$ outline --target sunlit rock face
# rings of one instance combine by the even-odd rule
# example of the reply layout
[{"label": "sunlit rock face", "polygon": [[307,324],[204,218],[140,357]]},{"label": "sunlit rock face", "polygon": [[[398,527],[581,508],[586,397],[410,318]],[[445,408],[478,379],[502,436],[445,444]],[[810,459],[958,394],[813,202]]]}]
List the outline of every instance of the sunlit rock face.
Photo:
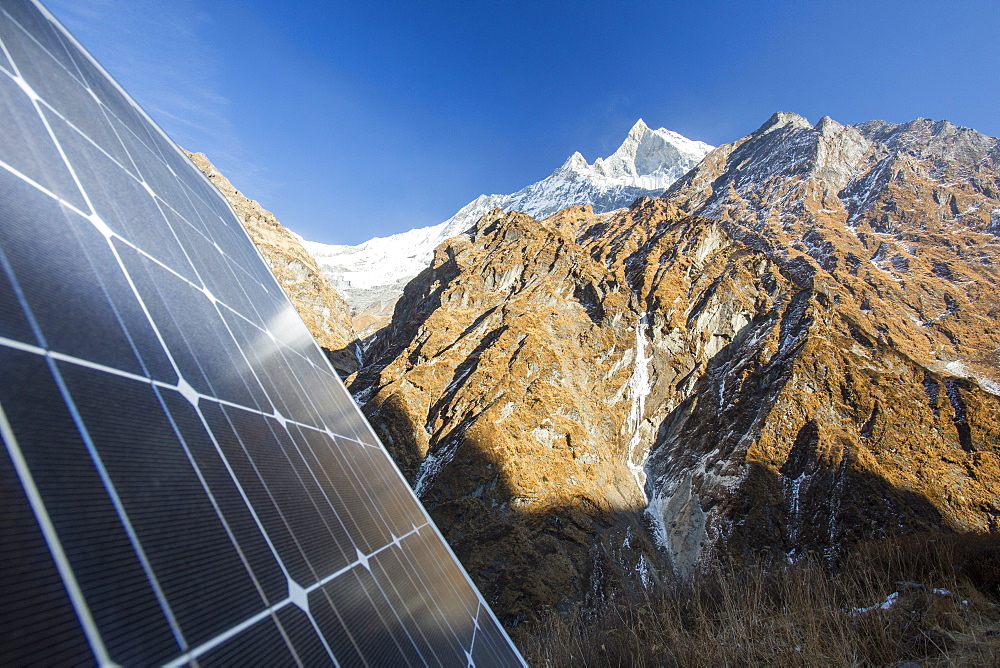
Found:
[{"label": "sunlit rock face", "polygon": [[999,309],[997,250],[1000,245],[1000,148],[997,139],[944,121],[919,119],[900,125],[875,121],[845,127],[825,116],[814,128],[803,117],[779,112],[753,134],[712,151],[701,164],[672,186],[664,197],[689,212],[737,223],[779,254],[803,253],[855,293],[861,306],[895,344],[939,370],[976,378],[982,384],[998,383],[1000,333],[995,325]]},{"label": "sunlit rock face", "polygon": [[834,560],[856,541],[921,530],[1000,531],[1000,386],[998,382],[1000,244],[995,231],[1000,189],[997,140],[940,121],[842,126],[827,118],[815,126],[792,114],[776,114],[757,133],[717,149],[659,199],[642,198],[629,208],[598,215],[589,207],[572,207],[539,221],[518,213],[490,212],[470,232],[439,245],[431,266],[410,283],[351,388],[475,579],[510,623],[546,606],[602,594],[606,587],[651,581],[670,568],[685,572],[715,556],[759,553],[794,559],[810,551]]},{"label": "sunlit rock face", "polygon": [[320,270],[315,260],[303,247],[298,237],[282,226],[271,212],[264,209],[255,201],[244,196],[218,170],[203,153],[187,153],[192,160],[227,199],[314,337],[327,354],[336,369],[343,375],[356,371],[359,365],[360,348],[356,342],[358,337],[354,329],[348,306]]}]

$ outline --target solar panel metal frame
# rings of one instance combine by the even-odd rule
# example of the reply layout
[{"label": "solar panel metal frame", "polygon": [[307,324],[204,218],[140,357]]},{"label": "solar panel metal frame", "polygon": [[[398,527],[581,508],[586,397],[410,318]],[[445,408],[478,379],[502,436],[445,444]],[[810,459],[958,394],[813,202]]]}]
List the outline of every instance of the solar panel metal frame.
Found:
[{"label": "solar panel metal frame", "polygon": [[520,655],[346,391],[224,197],[50,13],[34,0],[0,0],[0,439],[0,662],[196,665],[243,662],[312,665],[525,665]]}]

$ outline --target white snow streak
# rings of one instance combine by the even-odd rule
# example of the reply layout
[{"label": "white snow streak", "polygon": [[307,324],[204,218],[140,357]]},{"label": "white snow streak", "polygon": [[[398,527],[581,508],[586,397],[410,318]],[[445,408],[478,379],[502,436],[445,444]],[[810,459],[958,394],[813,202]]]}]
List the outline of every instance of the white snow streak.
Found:
[{"label": "white snow streak", "polygon": [[898,592],[893,592],[886,597],[885,601],[866,607],[861,608],[855,607],[850,609],[849,614],[852,616],[856,616],[876,609],[887,610],[891,609],[895,604],[899,594]]},{"label": "white snow streak", "polygon": [[635,358],[633,372],[628,383],[631,405],[627,425],[628,431],[632,434],[630,439],[627,464],[635,479],[638,487],[645,500],[649,502],[645,489],[646,477],[643,466],[645,458],[644,454],[637,456],[642,440],[641,426],[645,411],[645,401],[651,390],[649,370],[649,358],[646,353],[646,333],[648,326],[648,317],[644,313],[638,321],[635,328],[636,338]]}]

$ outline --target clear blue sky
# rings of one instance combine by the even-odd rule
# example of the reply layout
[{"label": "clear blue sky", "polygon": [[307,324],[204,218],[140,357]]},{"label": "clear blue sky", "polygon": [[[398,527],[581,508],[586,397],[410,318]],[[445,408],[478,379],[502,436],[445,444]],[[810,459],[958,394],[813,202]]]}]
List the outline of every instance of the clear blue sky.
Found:
[{"label": "clear blue sky", "polygon": [[996,0],[737,1],[581,2],[516,1],[396,2],[233,0],[48,0],[47,5],[175,140],[187,149],[205,152],[240,190],[273,211],[284,224],[312,241],[350,243],[443,221],[480,193],[509,193],[545,176],[577,149],[589,160],[613,152],[637,117],[714,145],[737,139],[759,126],[776,110],[795,111],[815,122],[825,114],[847,124],[876,118],[900,122],[920,116],[943,119],[1000,136],[1000,3]]}]

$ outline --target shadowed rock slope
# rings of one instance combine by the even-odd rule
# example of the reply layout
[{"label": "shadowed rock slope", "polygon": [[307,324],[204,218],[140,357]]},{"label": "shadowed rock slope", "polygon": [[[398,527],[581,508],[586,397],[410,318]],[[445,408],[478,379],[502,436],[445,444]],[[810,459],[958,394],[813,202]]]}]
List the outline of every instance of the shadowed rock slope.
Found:
[{"label": "shadowed rock slope", "polygon": [[824,118],[815,128],[799,117],[779,113],[755,134],[715,151],[660,199],[641,199],[628,209],[596,216],[588,207],[572,207],[539,222],[523,214],[492,211],[470,232],[441,244],[431,267],[410,283],[392,319],[369,350],[370,362],[353,380],[352,390],[476,581],[510,624],[545,606],[598,595],[616,581],[650,582],[666,567],[685,572],[712,556],[765,552],[793,559],[808,551],[836,560],[855,541],[927,529],[967,532],[1000,532],[1000,400],[997,382],[998,217],[997,140],[946,124],[920,121],[898,127],[877,122],[849,128]]},{"label": "shadowed rock slope", "polygon": [[349,307],[319,268],[315,260],[303,247],[298,237],[282,226],[271,212],[262,208],[257,201],[247,198],[235,188],[202,153],[188,153],[189,157],[227,199],[265,259],[315,339],[326,352],[334,367],[345,376],[357,370],[360,362],[355,351],[357,336],[353,326]]}]

